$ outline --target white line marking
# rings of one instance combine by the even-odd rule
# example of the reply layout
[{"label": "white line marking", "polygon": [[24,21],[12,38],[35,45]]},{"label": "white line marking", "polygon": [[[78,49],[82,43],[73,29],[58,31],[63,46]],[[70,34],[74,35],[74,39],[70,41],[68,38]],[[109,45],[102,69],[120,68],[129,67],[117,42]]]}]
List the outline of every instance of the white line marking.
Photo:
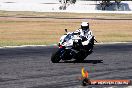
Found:
[{"label": "white line marking", "polygon": [[[53,46],[57,46],[57,44],[53,44],[49,45],[28,45],[16,46],[6,46],[0,47],[1,48],[15,48],[28,47],[42,47]],[[99,45],[110,44],[127,44],[132,43],[132,42],[102,42],[98,43],[95,43],[95,45]]]}]

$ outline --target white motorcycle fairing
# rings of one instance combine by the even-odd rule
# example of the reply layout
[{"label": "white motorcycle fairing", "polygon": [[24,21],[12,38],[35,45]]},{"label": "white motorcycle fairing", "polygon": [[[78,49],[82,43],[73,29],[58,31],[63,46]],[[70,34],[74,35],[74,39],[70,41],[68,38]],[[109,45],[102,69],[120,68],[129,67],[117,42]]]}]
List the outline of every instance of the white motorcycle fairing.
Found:
[{"label": "white motorcycle fairing", "polygon": [[[94,43],[95,42],[91,41],[91,38],[87,43],[86,41],[82,42],[81,43],[82,39],[79,34],[80,33],[72,32],[67,32],[69,33],[62,35],[64,36],[61,36],[58,46],[59,46],[59,48],[56,52],[52,54],[51,61],[54,63],[56,63],[60,61],[61,60],[71,60],[73,58],[77,60],[75,61],[81,62],[91,53],[93,48]],[[83,43],[87,44],[85,48],[82,44]],[[94,39],[94,36],[91,36],[92,40]]]}]

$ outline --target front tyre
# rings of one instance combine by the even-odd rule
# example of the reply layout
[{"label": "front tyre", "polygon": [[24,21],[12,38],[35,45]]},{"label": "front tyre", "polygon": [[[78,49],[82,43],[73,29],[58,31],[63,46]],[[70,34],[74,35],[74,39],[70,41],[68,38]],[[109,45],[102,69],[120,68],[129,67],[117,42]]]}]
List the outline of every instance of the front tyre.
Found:
[{"label": "front tyre", "polygon": [[51,57],[52,64],[53,63],[57,63],[61,60],[59,51],[58,51],[54,53],[53,53]]}]

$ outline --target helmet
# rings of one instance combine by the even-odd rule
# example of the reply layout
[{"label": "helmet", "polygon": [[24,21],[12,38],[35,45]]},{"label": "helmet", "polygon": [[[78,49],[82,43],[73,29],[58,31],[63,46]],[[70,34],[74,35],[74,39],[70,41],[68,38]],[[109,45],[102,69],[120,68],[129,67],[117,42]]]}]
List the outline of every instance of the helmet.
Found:
[{"label": "helmet", "polygon": [[88,30],[89,30],[89,23],[87,22],[82,22],[81,24],[81,28],[83,31]]}]

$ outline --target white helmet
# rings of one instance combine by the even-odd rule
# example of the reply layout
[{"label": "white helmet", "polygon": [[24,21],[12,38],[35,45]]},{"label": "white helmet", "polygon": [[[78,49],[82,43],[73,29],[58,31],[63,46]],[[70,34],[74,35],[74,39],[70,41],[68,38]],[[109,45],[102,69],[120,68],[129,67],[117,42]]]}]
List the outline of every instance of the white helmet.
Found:
[{"label": "white helmet", "polygon": [[89,30],[89,23],[87,22],[82,22],[81,25],[81,29],[85,31],[85,30]]}]

